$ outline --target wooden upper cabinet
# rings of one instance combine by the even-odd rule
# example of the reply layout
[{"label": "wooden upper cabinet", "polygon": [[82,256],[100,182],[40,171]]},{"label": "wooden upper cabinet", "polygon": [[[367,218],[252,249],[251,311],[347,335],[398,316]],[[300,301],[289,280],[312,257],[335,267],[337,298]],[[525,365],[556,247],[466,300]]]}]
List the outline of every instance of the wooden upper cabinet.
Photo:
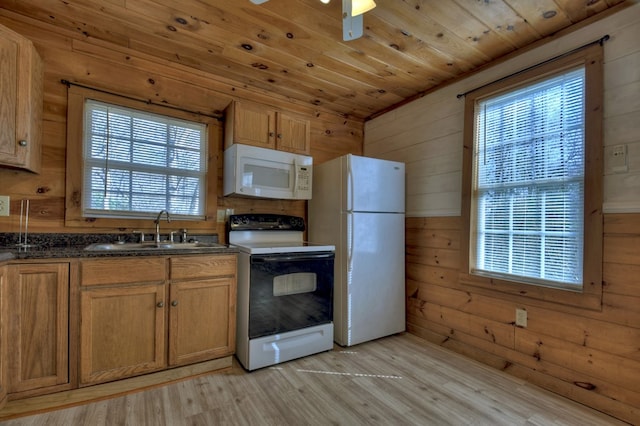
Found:
[{"label": "wooden upper cabinet", "polygon": [[6,312],[8,325],[6,341],[11,342],[11,348],[7,351],[8,371],[8,393],[26,392],[69,383],[69,358],[68,337],[69,315],[69,263],[38,264],[20,264],[8,266],[4,303],[11,308]]},{"label": "wooden upper cabinet", "polygon": [[225,134],[225,149],[236,143],[249,145],[307,155],[310,153],[310,120],[304,116],[279,110],[269,106],[245,101],[235,101],[230,104],[226,111]]},{"label": "wooden upper cabinet", "polygon": [[291,113],[279,112],[277,116],[277,136],[276,145],[278,150],[307,155],[310,155],[310,120],[300,116]]},{"label": "wooden upper cabinet", "polygon": [[272,149],[276,149],[276,111],[266,106],[249,102],[232,102],[227,109],[225,125],[225,149],[235,143],[243,144]]},{"label": "wooden upper cabinet", "polygon": [[41,148],[43,104],[43,64],[32,43],[24,37],[5,27],[0,25],[0,166],[6,166],[14,168],[20,168],[39,173],[41,168]]}]

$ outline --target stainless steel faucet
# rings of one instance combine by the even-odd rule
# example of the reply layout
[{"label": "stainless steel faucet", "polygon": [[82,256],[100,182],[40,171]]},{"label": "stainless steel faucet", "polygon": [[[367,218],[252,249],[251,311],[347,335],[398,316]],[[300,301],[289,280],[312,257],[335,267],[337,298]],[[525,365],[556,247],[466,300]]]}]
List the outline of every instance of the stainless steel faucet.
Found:
[{"label": "stainless steel faucet", "polygon": [[154,222],[155,224],[155,241],[158,245],[160,242],[160,219],[163,213],[167,214],[166,215],[167,222],[169,223],[171,222],[170,217],[170,215],[168,211],[163,209],[159,213],[157,217]]}]

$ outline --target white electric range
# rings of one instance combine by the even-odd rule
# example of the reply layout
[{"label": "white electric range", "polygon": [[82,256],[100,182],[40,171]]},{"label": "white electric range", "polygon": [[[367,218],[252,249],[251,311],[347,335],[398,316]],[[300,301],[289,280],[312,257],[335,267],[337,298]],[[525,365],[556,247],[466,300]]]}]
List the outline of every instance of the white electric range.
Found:
[{"label": "white electric range", "polygon": [[272,214],[230,215],[228,226],[228,242],[239,249],[238,264],[238,285],[236,357],[247,370],[253,370],[293,359],[333,349],[333,287],[335,246],[304,242],[305,223],[302,217]]}]

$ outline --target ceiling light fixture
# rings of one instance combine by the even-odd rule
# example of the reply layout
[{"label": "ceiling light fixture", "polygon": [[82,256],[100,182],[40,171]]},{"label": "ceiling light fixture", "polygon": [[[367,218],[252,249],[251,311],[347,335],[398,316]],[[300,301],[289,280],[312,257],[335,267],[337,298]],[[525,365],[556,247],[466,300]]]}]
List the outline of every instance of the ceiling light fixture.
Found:
[{"label": "ceiling light fixture", "polygon": [[[342,0],[343,37],[344,42],[356,39],[363,35],[363,14],[366,12],[371,10],[377,6],[374,0]],[[266,2],[269,0],[249,0],[254,4],[258,5]],[[323,4],[328,4],[331,0],[320,0]]]},{"label": "ceiling light fixture", "polygon": [[[377,6],[374,0],[352,0],[351,16],[356,16],[364,13],[371,10]],[[332,0],[319,0],[324,4],[328,4]],[[262,3],[267,0],[256,0]],[[255,3],[258,4],[260,3]]]},{"label": "ceiling light fixture", "polygon": [[377,6],[374,0],[352,0],[351,16],[357,16],[371,10]]}]

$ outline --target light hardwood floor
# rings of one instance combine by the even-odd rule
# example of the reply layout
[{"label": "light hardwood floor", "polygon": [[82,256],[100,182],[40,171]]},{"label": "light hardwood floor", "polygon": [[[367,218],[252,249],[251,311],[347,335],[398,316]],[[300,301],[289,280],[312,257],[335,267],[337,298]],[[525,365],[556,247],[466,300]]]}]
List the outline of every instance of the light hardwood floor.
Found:
[{"label": "light hardwood floor", "polygon": [[408,334],[402,334],[347,348],[337,347],[330,351],[248,373],[235,363],[231,372],[204,376],[137,393],[93,403],[32,416],[18,418],[0,423],[4,426],[52,425],[368,425],[620,425],[625,424],[603,414],[480,364]]}]

